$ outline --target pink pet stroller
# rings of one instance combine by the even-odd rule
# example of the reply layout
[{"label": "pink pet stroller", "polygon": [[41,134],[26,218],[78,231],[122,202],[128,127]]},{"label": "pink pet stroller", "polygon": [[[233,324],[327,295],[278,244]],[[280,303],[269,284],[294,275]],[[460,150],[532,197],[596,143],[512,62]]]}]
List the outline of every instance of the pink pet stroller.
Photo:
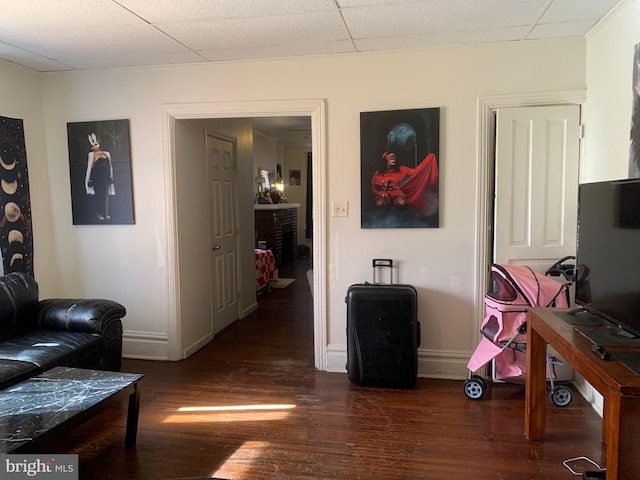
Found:
[{"label": "pink pet stroller", "polygon": [[[567,307],[569,303],[569,293],[567,285],[534,271],[527,266],[517,265],[502,265],[492,264],[489,292],[485,296],[485,315],[481,327],[482,338],[467,365],[471,374],[464,384],[464,394],[471,399],[480,399],[487,387],[484,377],[473,374],[489,361],[494,360],[494,379],[506,382],[524,384],[525,380],[526,350],[526,332],[527,308],[540,306],[545,307]],[[551,385],[550,401],[558,406],[566,406],[571,402],[572,394],[567,386],[554,384],[554,365],[559,363],[555,357],[547,354],[547,376]]]}]

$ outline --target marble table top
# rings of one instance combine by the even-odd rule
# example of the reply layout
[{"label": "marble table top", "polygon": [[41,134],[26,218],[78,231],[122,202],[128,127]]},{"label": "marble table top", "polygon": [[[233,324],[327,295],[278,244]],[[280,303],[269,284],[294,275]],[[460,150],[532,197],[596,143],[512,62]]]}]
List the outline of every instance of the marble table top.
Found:
[{"label": "marble table top", "polygon": [[76,417],[86,413],[106,400],[141,380],[143,375],[137,374],[80,369],[64,367],[57,367],[42,374],[0,391],[0,453],[9,453],[58,427]]}]

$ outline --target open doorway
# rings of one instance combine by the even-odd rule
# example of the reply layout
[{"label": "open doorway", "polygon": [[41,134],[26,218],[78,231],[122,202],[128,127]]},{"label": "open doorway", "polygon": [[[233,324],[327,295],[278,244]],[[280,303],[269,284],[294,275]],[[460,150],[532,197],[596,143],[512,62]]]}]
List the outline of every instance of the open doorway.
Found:
[{"label": "open doorway", "polygon": [[254,168],[256,169],[255,186],[256,248],[263,247],[272,251],[278,268],[285,267],[297,260],[305,246],[310,252],[312,248],[312,233],[313,207],[312,196],[307,194],[313,194],[312,165],[309,160],[312,156],[312,141],[311,120],[309,116],[284,116],[280,117],[254,117],[250,119],[253,129]]},{"label": "open doorway", "polygon": [[[181,254],[178,239],[178,220],[181,214],[188,215],[188,211],[179,211],[177,199],[180,194],[178,187],[181,159],[176,158],[174,134],[177,120],[186,119],[233,119],[290,116],[308,116],[311,121],[311,135],[313,156],[313,244],[314,286],[313,307],[314,329],[314,355],[315,367],[320,370],[327,370],[326,335],[326,279],[325,266],[326,250],[325,235],[326,213],[324,208],[326,159],[325,138],[325,100],[308,100],[237,102],[167,105],[162,109],[165,156],[168,160],[165,167],[168,224],[167,241],[169,262],[176,267],[169,270],[168,290],[170,308],[169,315],[169,355],[172,360],[184,359],[186,350],[182,336],[188,316],[184,309],[191,307],[182,300],[187,291],[183,286],[188,271],[191,284],[195,283],[189,261],[198,269],[197,260]],[[255,262],[252,255],[240,259],[245,292],[255,287]],[[252,192],[253,186],[254,170],[252,166],[239,167],[239,188],[246,181],[245,193]],[[253,206],[251,202],[239,216],[252,217]],[[253,236],[249,239],[250,245],[254,241]],[[246,304],[240,308],[248,308]]]}]

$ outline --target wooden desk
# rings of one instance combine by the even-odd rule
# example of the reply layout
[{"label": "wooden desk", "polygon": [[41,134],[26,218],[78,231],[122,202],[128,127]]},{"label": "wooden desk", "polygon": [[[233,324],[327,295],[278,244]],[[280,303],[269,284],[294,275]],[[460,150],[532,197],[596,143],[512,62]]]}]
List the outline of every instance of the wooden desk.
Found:
[{"label": "wooden desk", "polygon": [[[528,439],[534,441],[543,441],[545,426],[545,412],[547,401],[545,359],[548,344],[555,348],[560,355],[604,397],[603,427],[603,438],[607,448],[607,480],[625,480],[640,479],[640,437],[640,377],[617,360],[603,361],[592,352],[593,342],[579,332],[574,325],[569,324],[554,314],[554,310],[547,308],[531,308],[529,314],[527,341],[527,364],[525,408],[525,434]],[[606,349],[613,353],[614,347]]]}]

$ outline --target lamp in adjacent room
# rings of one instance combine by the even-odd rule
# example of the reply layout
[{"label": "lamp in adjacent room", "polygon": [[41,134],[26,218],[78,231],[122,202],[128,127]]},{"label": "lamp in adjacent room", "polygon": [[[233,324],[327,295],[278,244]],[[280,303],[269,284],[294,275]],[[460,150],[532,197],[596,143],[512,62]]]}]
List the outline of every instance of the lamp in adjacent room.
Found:
[{"label": "lamp in adjacent room", "polygon": [[286,197],[284,195],[284,183],[281,177],[278,177],[274,183],[272,188],[270,189],[269,193],[274,204],[281,203],[287,203]]},{"label": "lamp in adjacent room", "polygon": [[257,197],[261,197],[263,193],[263,189],[264,179],[262,175],[259,175],[255,177],[254,181],[257,185]]}]

